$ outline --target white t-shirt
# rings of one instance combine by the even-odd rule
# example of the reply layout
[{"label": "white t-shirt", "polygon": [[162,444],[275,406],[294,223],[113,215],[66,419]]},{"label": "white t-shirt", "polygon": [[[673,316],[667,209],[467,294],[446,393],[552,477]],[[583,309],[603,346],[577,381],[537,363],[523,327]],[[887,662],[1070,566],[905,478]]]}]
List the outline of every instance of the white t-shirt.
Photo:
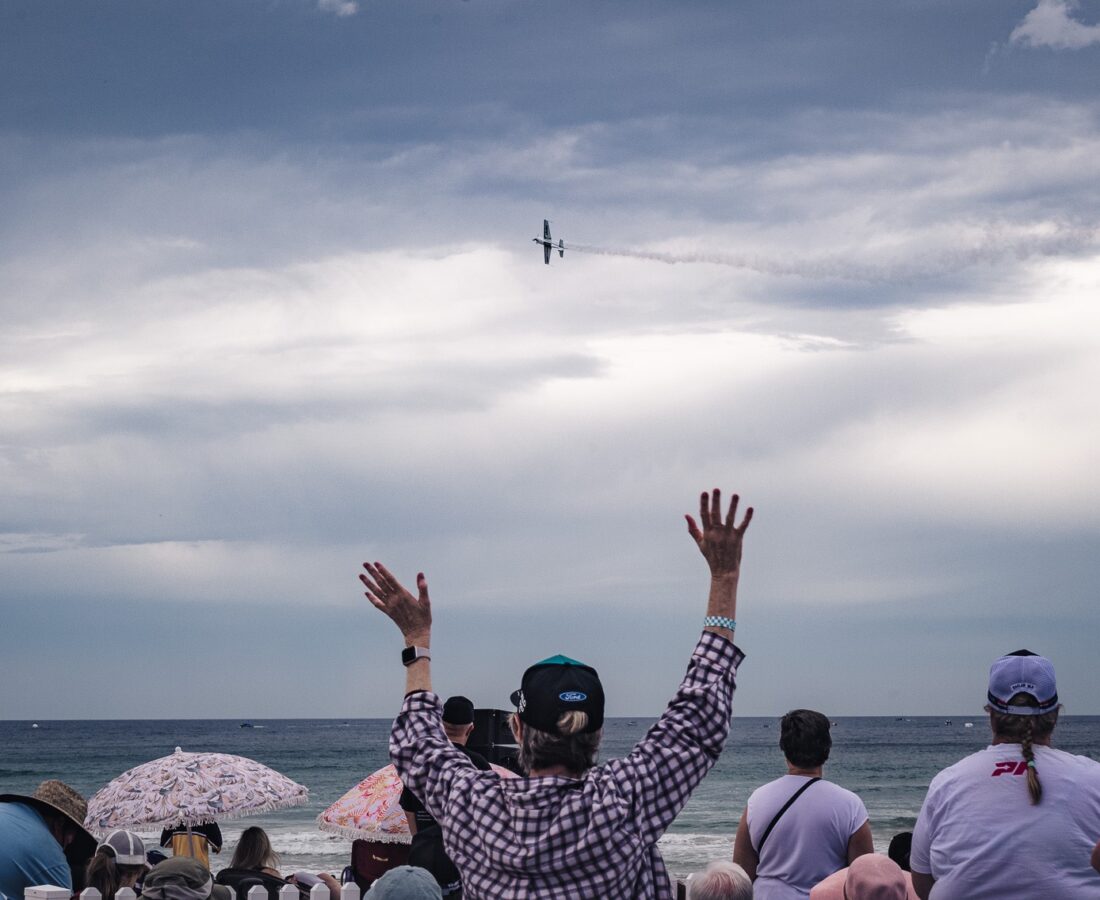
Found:
[{"label": "white t-shirt", "polygon": [[[793,900],[808,897],[810,889],[824,878],[848,864],[847,853],[849,839],[869,819],[864,804],[857,795],[830,782],[822,780],[811,785],[781,817],[768,837],[760,854],[753,894],[755,900]],[[747,806],[748,828],[753,848],[758,848],[763,834],[775,815],[795,792],[809,780],[808,776],[786,775],[757,789],[749,798]]]},{"label": "white t-shirt", "polygon": [[1034,747],[1036,768],[1043,790],[1041,803],[1032,806],[1019,744],[999,744],[978,752],[942,771],[932,780],[915,827],[911,855],[911,870],[932,875],[936,882],[930,896],[936,900],[976,900],[1012,897],[1045,898],[1100,898],[1100,874],[1090,866],[1090,854],[1100,836],[1100,762],[1047,747]]}]

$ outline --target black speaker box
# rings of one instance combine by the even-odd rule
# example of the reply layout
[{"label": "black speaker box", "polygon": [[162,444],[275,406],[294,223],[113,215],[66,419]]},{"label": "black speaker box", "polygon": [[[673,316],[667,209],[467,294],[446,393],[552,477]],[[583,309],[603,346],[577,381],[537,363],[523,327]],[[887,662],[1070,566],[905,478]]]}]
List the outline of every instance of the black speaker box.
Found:
[{"label": "black speaker box", "polygon": [[515,761],[516,747],[509,723],[511,711],[495,709],[474,709],[474,729],[467,743],[468,748],[479,753],[491,762],[515,769]]}]

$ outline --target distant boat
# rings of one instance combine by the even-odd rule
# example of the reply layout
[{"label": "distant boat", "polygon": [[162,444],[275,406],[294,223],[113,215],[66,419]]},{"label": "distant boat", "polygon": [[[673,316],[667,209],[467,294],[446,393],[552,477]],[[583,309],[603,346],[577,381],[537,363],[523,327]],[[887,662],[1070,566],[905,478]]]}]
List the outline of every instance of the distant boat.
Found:
[{"label": "distant boat", "polygon": [[944,724],[945,726],[949,726],[953,724],[951,720],[944,720]]},{"label": "distant boat", "polygon": [[965,728],[970,728],[974,727],[974,723],[970,722],[963,723]]},{"label": "distant boat", "polygon": [[240,724],[240,728],[254,728],[255,726],[250,722],[243,722]]},{"label": "distant boat", "polygon": [[33,723],[31,727],[33,729],[38,729],[39,727],[38,723]]}]

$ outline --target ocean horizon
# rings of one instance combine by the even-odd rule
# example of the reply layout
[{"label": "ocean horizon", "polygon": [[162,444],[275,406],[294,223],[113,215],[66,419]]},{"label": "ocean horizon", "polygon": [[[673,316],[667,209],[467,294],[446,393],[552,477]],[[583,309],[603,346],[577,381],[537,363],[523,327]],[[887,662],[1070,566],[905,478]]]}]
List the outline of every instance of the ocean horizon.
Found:
[{"label": "ocean horizon", "polygon": [[[350,839],[319,831],[316,816],[366,775],[387,764],[390,718],[128,719],[0,720],[0,793],[30,794],[43,779],[60,778],[88,797],[126,769],[172,752],[178,745],[185,750],[226,752],[254,758],[310,788],[310,800],[300,807],[220,822],[226,842],[225,852],[211,859],[214,871],[225,866],[242,829],[252,824],[266,828],[282,858],[281,871],[330,871],[337,875],[350,858]],[[859,794],[867,807],[876,848],[884,852],[893,834],[912,829],[930,779],[941,769],[988,745],[990,738],[986,716],[947,714],[938,716],[838,716],[834,720],[832,755],[825,768],[825,777]],[[735,717],[724,753],[659,843],[671,874],[681,878],[716,858],[729,858],[739,817],[751,790],[785,772],[778,745],[778,717]],[[1054,735],[1054,746],[1098,760],[1100,716],[1063,716]],[[624,756],[657,717],[607,718],[600,760]],[[160,829],[134,829],[155,841]]]}]

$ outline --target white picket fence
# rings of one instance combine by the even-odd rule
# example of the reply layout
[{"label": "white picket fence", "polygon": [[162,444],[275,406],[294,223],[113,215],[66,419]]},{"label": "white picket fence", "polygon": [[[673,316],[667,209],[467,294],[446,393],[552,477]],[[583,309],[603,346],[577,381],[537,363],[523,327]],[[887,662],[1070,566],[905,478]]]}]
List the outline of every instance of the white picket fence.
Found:
[{"label": "white picket fence", "polygon": [[[69,900],[69,891],[63,888],[50,886],[39,886],[26,889],[25,900]],[[341,886],[341,900],[360,900],[361,894],[359,887],[352,882]],[[309,900],[330,900],[330,889],[324,884],[317,884],[310,889]],[[298,886],[287,884],[279,890],[279,900],[299,900],[300,894]],[[260,885],[254,885],[248,892],[248,900],[268,900],[268,890]],[[124,887],[116,893],[115,900],[137,900],[137,894],[132,888]],[[101,892],[94,888],[87,888],[79,894],[80,900],[102,900]]]}]

